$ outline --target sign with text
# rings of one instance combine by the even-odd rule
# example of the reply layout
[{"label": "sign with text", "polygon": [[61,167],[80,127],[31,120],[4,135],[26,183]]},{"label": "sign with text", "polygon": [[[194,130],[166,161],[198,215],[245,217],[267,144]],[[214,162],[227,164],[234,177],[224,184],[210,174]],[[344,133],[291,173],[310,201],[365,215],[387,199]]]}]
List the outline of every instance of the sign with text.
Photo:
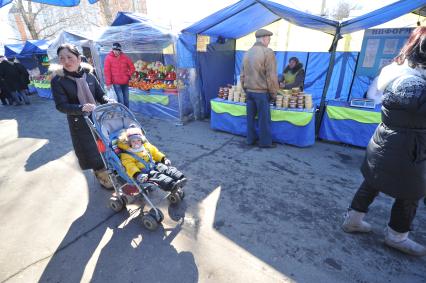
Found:
[{"label": "sign with text", "polygon": [[356,74],[358,76],[366,76],[373,78],[378,75],[382,67],[391,63],[394,58],[398,55],[402,47],[405,43],[413,29],[411,28],[386,28],[382,29],[369,29],[365,31]]}]

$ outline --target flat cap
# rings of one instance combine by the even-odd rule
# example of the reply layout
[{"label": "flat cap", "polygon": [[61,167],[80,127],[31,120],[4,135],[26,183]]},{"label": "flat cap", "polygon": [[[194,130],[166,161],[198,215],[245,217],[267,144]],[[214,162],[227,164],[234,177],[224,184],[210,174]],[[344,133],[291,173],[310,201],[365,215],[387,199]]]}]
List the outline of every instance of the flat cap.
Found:
[{"label": "flat cap", "polygon": [[255,37],[257,38],[267,36],[272,36],[273,34],[273,33],[265,29],[260,29],[255,32]]}]

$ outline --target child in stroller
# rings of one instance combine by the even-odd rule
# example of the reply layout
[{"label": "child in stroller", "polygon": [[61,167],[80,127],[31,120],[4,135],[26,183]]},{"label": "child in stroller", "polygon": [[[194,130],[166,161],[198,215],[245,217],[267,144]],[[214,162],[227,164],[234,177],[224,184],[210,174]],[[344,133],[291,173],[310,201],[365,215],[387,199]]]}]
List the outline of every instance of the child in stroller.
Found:
[{"label": "child in stroller", "polygon": [[159,186],[161,190],[174,193],[185,185],[187,180],[182,172],[171,166],[170,160],[152,144],[148,142],[141,129],[132,123],[120,136],[118,142],[118,147],[121,151],[120,155],[120,159],[129,177],[134,179],[142,186],[140,187],[151,188],[149,186],[145,186],[144,184],[153,182]]}]

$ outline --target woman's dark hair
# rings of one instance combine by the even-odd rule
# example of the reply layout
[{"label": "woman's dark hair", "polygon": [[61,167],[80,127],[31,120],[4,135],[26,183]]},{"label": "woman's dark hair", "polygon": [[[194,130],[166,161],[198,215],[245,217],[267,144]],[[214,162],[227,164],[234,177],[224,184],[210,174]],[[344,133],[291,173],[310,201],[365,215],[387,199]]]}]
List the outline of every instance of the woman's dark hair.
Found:
[{"label": "woman's dark hair", "polygon": [[299,60],[297,57],[291,57],[289,60],[289,64],[291,61],[295,61],[296,63],[296,65],[301,62]]},{"label": "woman's dark hair", "polygon": [[407,58],[409,66],[413,68],[417,67],[426,68],[426,27],[418,27],[414,29],[406,43],[401,50],[398,56],[394,60],[398,65],[402,65]]},{"label": "woman's dark hair", "polygon": [[289,60],[289,64],[291,61],[295,61],[296,63],[295,67],[292,69],[291,69],[288,64],[287,66],[284,70],[283,73],[289,72],[289,71],[294,74],[295,73],[301,69],[302,67],[303,69],[303,64],[301,63],[300,62],[298,58],[296,57],[291,57]]},{"label": "woman's dark hair", "polygon": [[57,53],[58,57],[61,50],[66,49],[77,57],[81,56],[80,55],[80,53],[75,45],[69,44],[63,44],[59,46],[57,50]]}]

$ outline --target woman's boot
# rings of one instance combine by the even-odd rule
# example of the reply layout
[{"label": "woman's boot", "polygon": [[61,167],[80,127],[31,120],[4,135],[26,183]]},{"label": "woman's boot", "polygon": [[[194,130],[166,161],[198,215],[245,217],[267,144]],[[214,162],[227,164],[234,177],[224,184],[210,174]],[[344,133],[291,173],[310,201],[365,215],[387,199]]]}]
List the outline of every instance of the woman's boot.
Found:
[{"label": "woman's boot", "polygon": [[371,231],[371,225],[363,220],[365,213],[359,212],[353,209],[348,211],[345,215],[344,223],[342,224],[342,228],[344,232],[351,233],[357,232],[366,233]]},{"label": "woman's boot", "polygon": [[408,237],[409,232],[401,233],[394,230],[388,226],[385,229],[385,244],[400,251],[410,255],[418,256],[422,256],[426,255],[426,248],[422,245],[421,245],[410,239]]},{"label": "woman's boot", "polygon": [[108,175],[108,173],[106,169],[101,169],[99,170],[94,170],[94,173],[96,177],[103,188],[110,190],[114,189],[113,185]]}]

